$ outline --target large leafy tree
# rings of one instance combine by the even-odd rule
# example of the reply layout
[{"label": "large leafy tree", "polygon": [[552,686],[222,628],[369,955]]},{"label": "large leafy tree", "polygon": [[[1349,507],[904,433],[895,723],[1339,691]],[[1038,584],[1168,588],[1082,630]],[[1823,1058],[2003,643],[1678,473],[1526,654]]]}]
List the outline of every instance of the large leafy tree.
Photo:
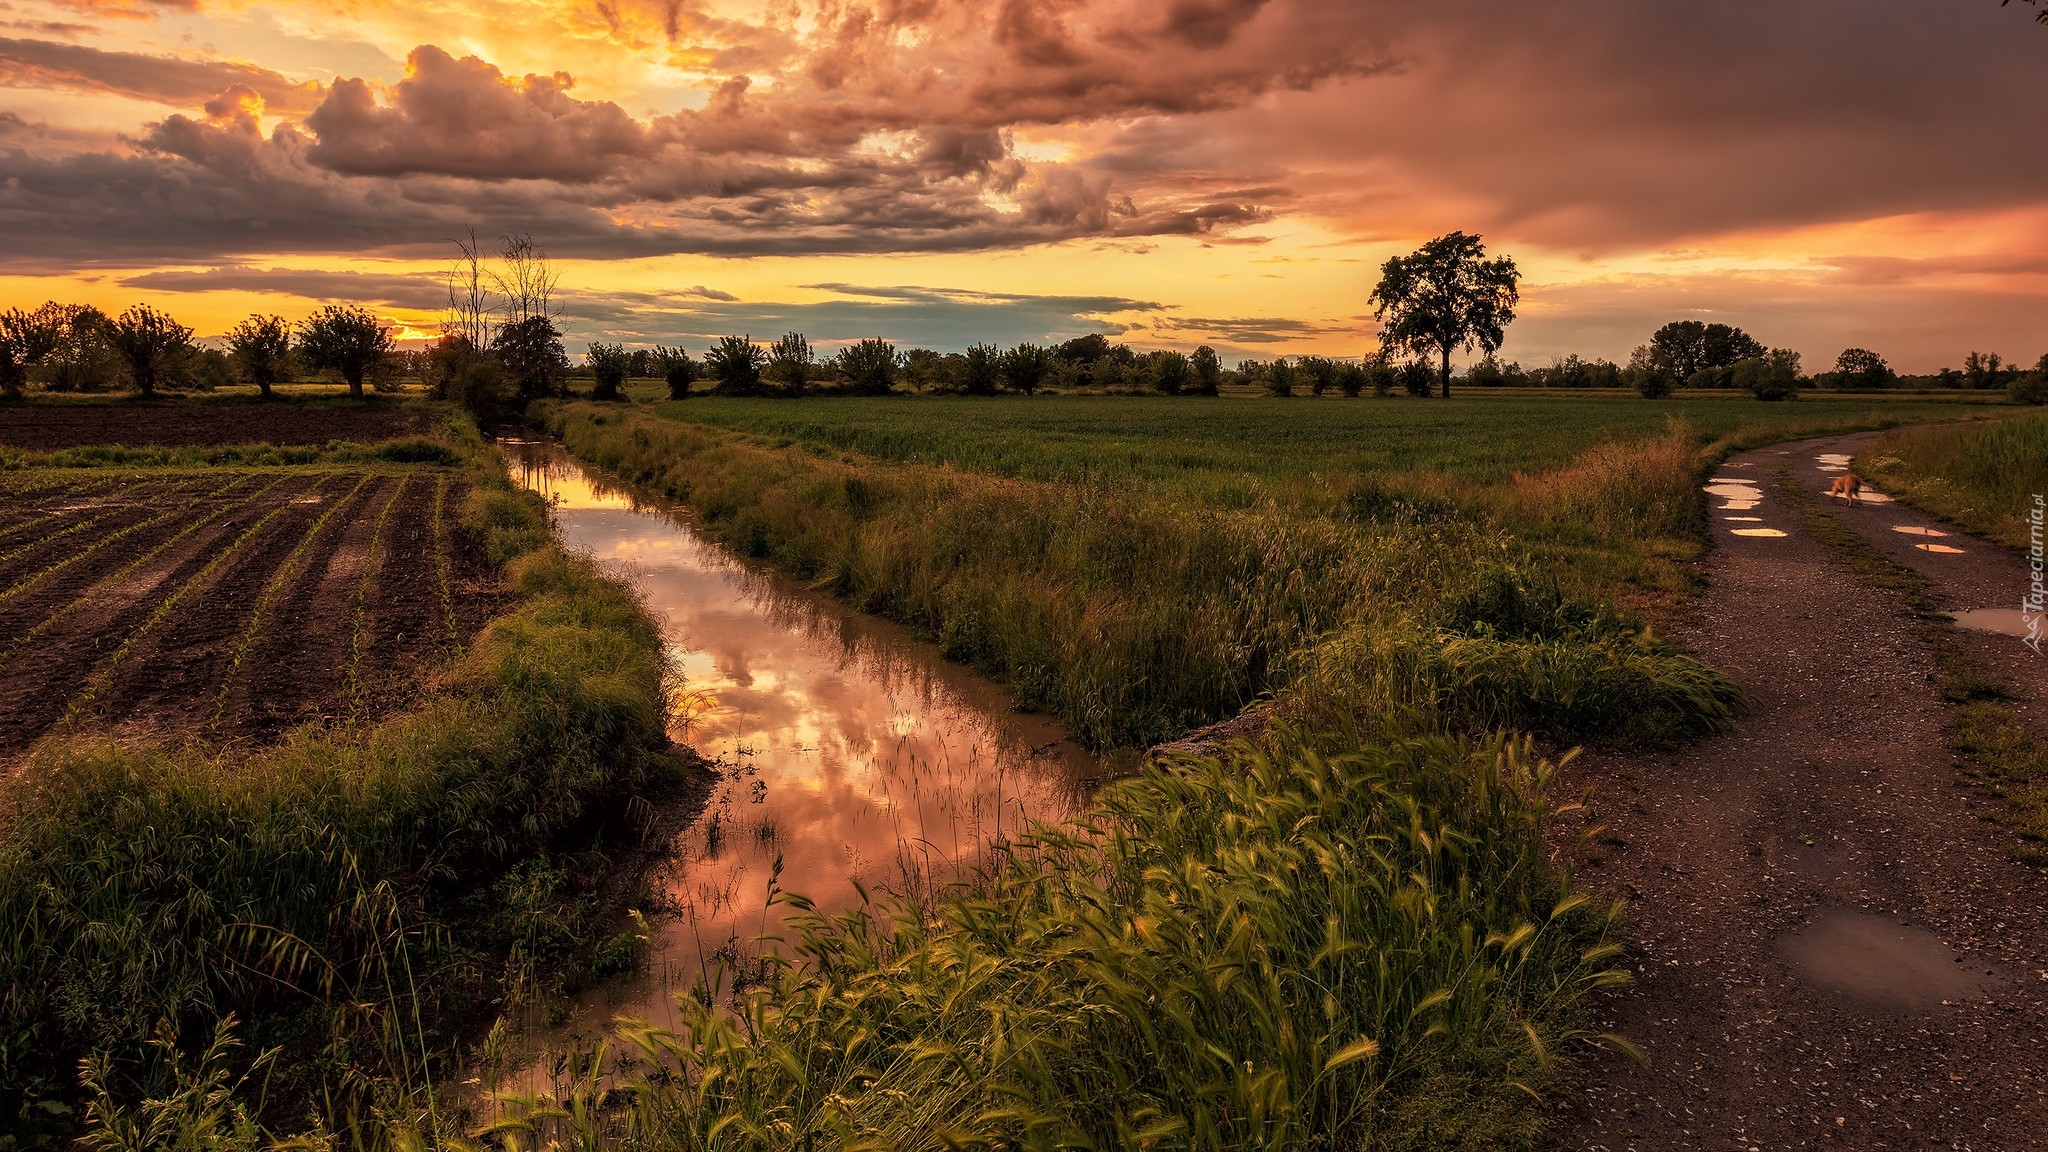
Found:
[{"label": "large leafy tree", "polygon": [[29,369],[56,350],[62,332],[50,305],[32,313],[15,307],[0,313],[0,395],[17,400],[23,395]]},{"label": "large leafy tree", "polygon": [[536,399],[558,395],[562,390],[568,367],[568,359],[559,332],[546,316],[536,314],[502,326],[494,339],[493,350],[504,370],[516,385],[519,402],[523,405]]},{"label": "large leafy tree", "polygon": [[1196,348],[1188,359],[1195,378],[1194,390],[1199,394],[1209,396],[1217,395],[1222,373],[1221,361],[1215,350],[1206,344]]},{"label": "large leafy tree", "polygon": [[254,314],[228,331],[229,354],[241,376],[258,387],[262,398],[270,399],[273,385],[286,378],[290,345],[290,328],[281,317]]},{"label": "large leafy tree", "polygon": [[179,371],[193,351],[191,328],[179,324],[167,314],[146,305],[135,305],[114,320],[107,334],[108,341],[121,358],[132,382],[147,397]]},{"label": "large leafy tree", "polygon": [[1740,328],[1724,324],[1690,320],[1669,322],[1654,333],[1648,346],[1648,366],[1669,373],[1682,383],[1701,371],[1731,367],[1740,362],[1765,356],[1768,350],[1761,343]]},{"label": "large leafy tree", "polygon": [[816,355],[804,335],[793,331],[785,333],[770,349],[766,375],[788,395],[797,396],[804,392],[811,368]]},{"label": "large leafy tree", "polygon": [[338,371],[347,383],[352,398],[362,399],[364,378],[393,349],[389,331],[373,314],[359,307],[330,305],[313,314],[302,326],[298,340],[298,353],[309,367]]},{"label": "large leafy tree", "polygon": [[1026,395],[1032,395],[1044,381],[1051,369],[1054,357],[1051,349],[1024,342],[1002,354],[999,361],[999,370],[1006,385],[1013,390]]},{"label": "large leafy tree", "polygon": [[1369,299],[1376,305],[1375,318],[1382,322],[1382,345],[1438,360],[1442,396],[1450,396],[1450,358],[1454,352],[1476,346],[1489,355],[1502,346],[1505,327],[1514,320],[1520,273],[1511,257],[1488,258],[1481,237],[1457,231],[1432,240],[1408,256],[1390,258],[1382,267],[1381,279]]},{"label": "large leafy tree", "polygon": [[1001,354],[995,346],[987,344],[974,344],[968,348],[963,359],[962,385],[969,395],[994,395],[1001,375]]},{"label": "large leafy tree", "polygon": [[875,338],[861,340],[842,349],[834,359],[834,366],[851,391],[859,395],[888,395],[893,388],[900,365],[900,361],[894,346],[886,340]]},{"label": "large leafy tree", "polygon": [[1835,370],[1840,387],[1865,390],[1886,388],[1896,382],[1896,375],[1881,355],[1871,350],[1853,347],[1844,350],[1837,358]]}]

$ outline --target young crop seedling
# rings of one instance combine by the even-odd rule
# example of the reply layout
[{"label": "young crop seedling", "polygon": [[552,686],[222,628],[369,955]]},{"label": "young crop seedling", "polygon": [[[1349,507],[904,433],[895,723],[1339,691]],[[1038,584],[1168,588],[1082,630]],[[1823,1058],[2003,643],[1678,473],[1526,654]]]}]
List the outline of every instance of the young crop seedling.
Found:
[{"label": "young crop seedling", "polygon": [[73,611],[90,602],[103,590],[121,585],[137,571],[196,532],[224,516],[239,511],[267,495],[290,477],[279,475],[263,486],[235,501],[222,505],[187,525],[116,571],[100,578],[73,599],[55,610],[28,630],[11,639],[5,649],[0,651],[1,665],[33,643]]},{"label": "young crop seedling", "polygon": [[100,664],[79,694],[66,707],[63,723],[68,726],[84,715],[98,697],[112,682],[116,671],[139,644],[161,625],[196,591],[208,583],[214,575],[236,560],[244,548],[290,508],[290,504],[279,504],[261,516],[205,565],[158,605],[155,611],[140,625]]},{"label": "young crop seedling", "polygon": [[354,593],[351,612],[349,661],[346,678],[346,693],[349,703],[348,726],[354,728],[364,715],[366,690],[362,672],[363,655],[370,642],[367,632],[369,590],[375,582],[382,553],[385,530],[393,509],[397,505],[411,479],[405,476],[384,503],[372,528],[371,537]]},{"label": "young crop seedling", "polygon": [[264,622],[280,596],[296,579],[306,556],[329,523],[353,506],[357,498],[373,477],[365,474],[360,476],[355,486],[339,497],[318,517],[268,582],[253,607],[222,677],[207,731],[218,732],[227,708],[231,692],[243,663],[261,634]]}]

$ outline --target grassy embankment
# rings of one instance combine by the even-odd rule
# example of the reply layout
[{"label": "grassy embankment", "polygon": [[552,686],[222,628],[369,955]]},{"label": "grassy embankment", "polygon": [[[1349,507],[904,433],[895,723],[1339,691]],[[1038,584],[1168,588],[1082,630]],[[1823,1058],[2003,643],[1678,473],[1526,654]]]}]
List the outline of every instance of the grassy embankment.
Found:
[{"label": "grassy embankment", "polygon": [[[273,450],[80,450],[12,462],[86,469],[105,462],[145,476],[214,465],[320,467],[338,462],[430,459],[453,465],[472,493],[461,515],[468,545],[502,568],[511,604],[443,668],[411,710],[337,727],[310,726],[257,751],[128,743],[85,734],[45,744],[17,768],[0,800],[0,1042],[1,1147],[32,1147],[74,1129],[80,1059],[90,1060],[94,1139],[107,1146],[211,1146],[189,1125],[217,1124],[209,1139],[256,1141],[235,1119],[284,1119],[288,1131],[315,1115],[353,1140],[435,1110],[435,1079],[449,1073],[460,1028],[589,968],[623,960],[598,888],[616,854],[636,845],[631,799],[678,773],[666,736],[665,662],[657,628],[629,590],[554,544],[543,504],[506,484],[501,460],[459,417],[447,435],[397,444]],[[208,1077],[247,1071],[250,1053],[277,1046],[239,1093],[187,1078],[193,1050],[236,1020],[242,1055],[207,1063]]]},{"label": "grassy embankment", "polygon": [[1871,442],[1855,457],[1855,469],[1885,491],[2009,547],[2025,550],[2033,544],[2031,520],[2037,497],[2048,497],[2048,412],[2035,412],[1988,424],[1918,427],[1899,430]]},{"label": "grassy embankment", "polygon": [[[2048,413],[2036,412],[1983,426],[1907,428],[1873,441],[1855,458],[1855,467],[1889,493],[2007,546],[2026,551],[2038,540],[2032,520],[2037,500],[2048,496]],[[1929,580],[1887,559],[1830,521],[1827,537],[1847,554],[1866,583],[1898,590],[1923,621],[1922,633],[1937,661],[1943,693],[1957,708],[1950,734],[1951,747],[1978,767],[1981,783],[2003,802],[2021,841],[2011,849],[2015,859],[2048,866],[2048,748],[2010,711],[2006,689],[1981,669],[1954,639]]]},{"label": "grassy embankment", "polygon": [[706,1008],[679,1034],[636,1032],[639,1054],[673,1076],[606,1119],[510,1118],[507,1128],[611,1134],[627,1146],[666,1148],[1023,1146],[1270,1148],[1315,1134],[1344,1147],[1494,1147],[1527,1143],[1539,1122],[1529,1098],[1556,1084],[1589,990],[1614,980],[1611,906],[1587,900],[1541,849],[1549,768],[1520,751],[1447,733],[1525,726],[1569,737],[1672,739],[1722,723],[1736,702],[1732,684],[1659,641],[1618,599],[1670,600],[1705,537],[1696,482],[1713,446],[1905,416],[1767,409],[1776,427],[1730,403],[1711,433],[1671,427],[1656,406],[1552,409],[1557,427],[1464,406],[1384,405],[1399,427],[1371,436],[1318,422],[1336,407],[1042,399],[979,404],[685,404],[647,413],[577,405],[547,415],[576,454],[685,500],[705,531],[927,634],[1098,744],[1162,740],[1266,698],[1281,721],[1264,747],[1158,765],[1105,791],[1083,836],[1050,829],[1026,836],[984,884],[921,906],[890,900],[806,923],[767,981],[745,990],[738,1019]]}]

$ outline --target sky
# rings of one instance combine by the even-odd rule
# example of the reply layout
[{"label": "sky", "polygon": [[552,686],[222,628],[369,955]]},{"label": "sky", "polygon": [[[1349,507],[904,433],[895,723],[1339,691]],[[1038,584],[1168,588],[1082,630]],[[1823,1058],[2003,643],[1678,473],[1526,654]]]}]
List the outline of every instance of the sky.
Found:
[{"label": "sky", "polygon": [[941,350],[1106,333],[1141,348],[1215,346],[1228,357],[1368,353],[1376,346],[1369,298],[1382,261],[1452,229],[1478,233],[1523,269],[1522,304],[1502,356],[1535,366],[1567,353],[1621,360],[1668,319],[1727,321],[1825,368],[1844,346],[1873,347],[1903,371],[1932,371],[1979,349],[2030,363],[2048,349],[2048,34],[2034,7],[1986,0],[1554,0],[1536,5],[1423,0],[893,0],[768,3],[674,0],[0,0],[0,308],[62,298],[113,310],[146,301],[213,336],[254,310],[295,318],[326,302],[369,305],[408,338],[432,335],[444,312],[453,237],[528,233],[560,266],[562,325],[575,352],[589,339],[700,348],[720,334],[803,331],[820,345],[874,336]]}]

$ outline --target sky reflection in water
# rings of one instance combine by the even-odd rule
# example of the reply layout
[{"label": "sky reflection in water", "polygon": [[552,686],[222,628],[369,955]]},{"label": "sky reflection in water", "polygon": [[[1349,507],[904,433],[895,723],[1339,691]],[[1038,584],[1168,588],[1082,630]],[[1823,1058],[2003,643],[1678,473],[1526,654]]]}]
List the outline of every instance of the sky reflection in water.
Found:
[{"label": "sky reflection in water", "polygon": [[680,837],[677,854],[655,880],[676,907],[654,920],[653,962],[647,977],[613,982],[584,997],[570,1028],[586,1035],[620,1013],[672,1024],[672,995],[687,989],[706,956],[730,941],[747,953],[763,929],[766,888],[779,855],[782,887],[835,909],[853,902],[852,878],[880,891],[950,878],[976,862],[989,837],[1014,832],[1026,818],[1061,819],[1082,804],[1098,765],[1048,718],[1013,713],[1004,692],[890,625],[740,563],[660,504],[588,473],[555,445],[504,440],[517,482],[550,497],[566,544],[624,568],[664,627],[685,682],[676,736],[719,764],[722,774],[705,812]]}]

